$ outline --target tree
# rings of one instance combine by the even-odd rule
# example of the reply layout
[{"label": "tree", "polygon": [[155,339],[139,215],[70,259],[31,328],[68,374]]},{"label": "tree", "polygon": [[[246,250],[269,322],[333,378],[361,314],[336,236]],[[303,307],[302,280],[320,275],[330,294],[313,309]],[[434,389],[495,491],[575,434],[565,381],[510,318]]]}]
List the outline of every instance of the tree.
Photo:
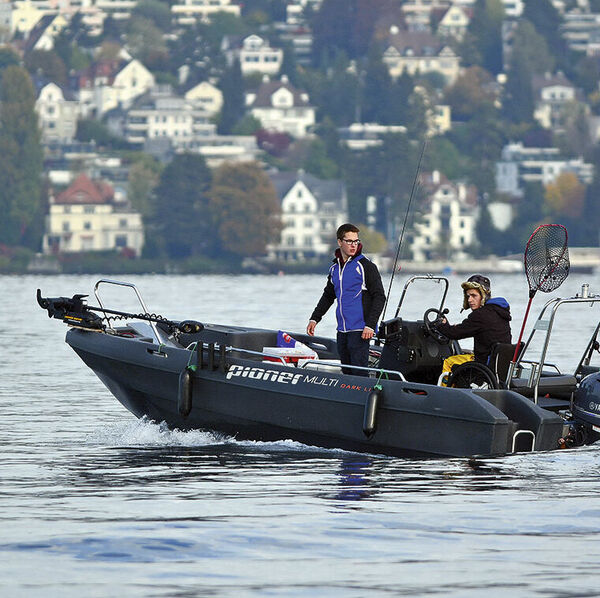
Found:
[{"label": "tree", "polygon": [[140,16],[133,16],[130,20],[127,36],[127,45],[133,57],[150,66],[156,63],[165,63],[168,57],[168,50],[161,31],[150,19]]},{"label": "tree", "polygon": [[246,163],[225,163],[216,170],[210,196],[210,211],[218,237],[220,247],[223,251],[241,258],[262,256],[265,252],[267,244],[276,241],[281,231],[281,208],[277,194],[270,180],[257,163],[250,162]]},{"label": "tree", "polygon": [[151,215],[152,206],[151,201],[152,193],[158,184],[162,167],[156,159],[149,155],[140,152],[132,157],[128,175],[128,198],[133,208],[141,213],[143,217],[147,217]]},{"label": "tree", "polygon": [[67,82],[67,72],[65,64],[58,54],[54,51],[34,50],[25,57],[25,66],[31,75],[42,75],[47,79],[59,85],[65,85]]},{"label": "tree", "polygon": [[223,94],[223,103],[218,126],[219,133],[224,135],[230,134],[237,122],[243,117],[245,109],[244,92],[244,84],[239,60],[236,59],[230,68],[225,71],[220,81],[220,88]]},{"label": "tree", "polygon": [[494,99],[494,94],[486,89],[492,81],[490,74],[481,67],[474,66],[466,69],[455,81],[452,85],[447,88],[444,95],[444,102],[451,107],[453,120],[464,121],[468,120],[474,116],[485,104],[493,103]]},{"label": "tree", "polygon": [[581,218],[585,197],[585,186],[579,180],[575,174],[570,172],[562,172],[553,183],[550,183],[546,186],[544,196],[547,209],[551,215],[565,216],[571,218]]},{"label": "tree", "polygon": [[308,150],[308,154],[303,165],[303,169],[307,172],[314,175],[318,178],[323,179],[333,179],[337,177],[339,173],[337,165],[334,160],[328,157],[326,145],[321,139],[317,138],[311,142]]},{"label": "tree", "polygon": [[212,174],[203,157],[198,154],[185,153],[176,155],[162,172],[154,196],[152,215],[148,220],[149,228],[157,237],[159,243],[168,257],[178,259],[209,252],[215,240],[214,228],[208,208],[209,204],[208,194],[212,180]]},{"label": "tree", "polygon": [[502,71],[503,66],[502,55],[502,36],[501,32],[504,15],[504,9],[501,0],[476,0],[473,9],[473,16],[469,24],[464,43],[460,53],[467,58],[467,66],[479,65],[495,75]]},{"label": "tree", "polygon": [[20,62],[19,56],[9,47],[0,47],[0,71],[4,69],[9,66],[19,66]]},{"label": "tree", "polygon": [[[7,66],[2,72],[0,83],[0,215],[0,242],[9,245],[16,245],[22,242],[35,215],[41,198],[42,151],[35,107],[35,93],[29,75],[25,69],[17,66]],[[37,249],[38,240],[31,241],[33,249]]]},{"label": "tree", "polygon": [[140,0],[134,7],[131,12],[133,17],[142,17],[149,20],[159,29],[165,32],[169,31],[171,23],[171,15],[169,5],[167,2],[163,2],[159,0]]},{"label": "tree", "polygon": [[527,69],[533,73],[542,74],[554,71],[555,61],[549,50],[547,42],[544,37],[540,35],[529,21],[525,20],[519,22],[514,34],[511,57],[511,67],[520,63],[526,65]]},{"label": "tree", "polygon": [[390,124],[391,120],[391,108],[390,95],[392,87],[392,81],[387,66],[383,63],[381,51],[376,46],[372,46],[369,52],[364,81],[364,85],[362,99],[361,122],[376,122],[382,124]]}]

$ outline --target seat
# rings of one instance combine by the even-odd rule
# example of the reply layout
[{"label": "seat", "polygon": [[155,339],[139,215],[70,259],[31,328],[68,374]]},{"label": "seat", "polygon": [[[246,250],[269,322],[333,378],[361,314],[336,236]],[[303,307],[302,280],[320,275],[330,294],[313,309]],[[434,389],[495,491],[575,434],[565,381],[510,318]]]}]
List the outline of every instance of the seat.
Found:
[{"label": "seat", "polygon": [[[488,361],[488,366],[496,375],[498,382],[499,388],[506,388],[506,380],[511,362],[513,360],[517,344],[505,343],[498,342],[493,345]],[[523,342],[520,347],[519,356],[523,348]]]}]

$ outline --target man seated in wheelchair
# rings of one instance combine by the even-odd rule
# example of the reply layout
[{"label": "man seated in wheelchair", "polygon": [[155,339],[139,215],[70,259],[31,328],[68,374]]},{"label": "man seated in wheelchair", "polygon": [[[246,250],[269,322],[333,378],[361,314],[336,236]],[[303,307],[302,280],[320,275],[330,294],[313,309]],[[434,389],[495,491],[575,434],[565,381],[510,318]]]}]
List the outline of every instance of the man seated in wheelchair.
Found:
[{"label": "man seated in wheelchair", "polygon": [[471,309],[471,313],[461,323],[454,325],[449,324],[445,318],[436,324],[436,330],[451,340],[457,340],[473,337],[473,353],[450,356],[444,361],[443,372],[450,372],[453,366],[472,360],[487,365],[493,346],[497,343],[511,343],[511,332],[510,325],[511,317],[509,304],[504,297],[491,297],[491,287],[489,278],[476,273],[461,285],[464,296],[462,312],[467,309]]}]

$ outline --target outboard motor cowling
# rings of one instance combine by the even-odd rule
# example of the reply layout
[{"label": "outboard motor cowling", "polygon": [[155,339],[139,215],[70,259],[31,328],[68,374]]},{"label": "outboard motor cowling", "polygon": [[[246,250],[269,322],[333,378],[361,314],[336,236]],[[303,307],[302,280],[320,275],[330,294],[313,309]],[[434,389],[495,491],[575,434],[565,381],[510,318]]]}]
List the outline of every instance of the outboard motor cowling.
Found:
[{"label": "outboard motor cowling", "polygon": [[600,430],[600,372],[596,372],[584,377],[574,395],[573,410],[573,414],[576,419],[596,427]]}]

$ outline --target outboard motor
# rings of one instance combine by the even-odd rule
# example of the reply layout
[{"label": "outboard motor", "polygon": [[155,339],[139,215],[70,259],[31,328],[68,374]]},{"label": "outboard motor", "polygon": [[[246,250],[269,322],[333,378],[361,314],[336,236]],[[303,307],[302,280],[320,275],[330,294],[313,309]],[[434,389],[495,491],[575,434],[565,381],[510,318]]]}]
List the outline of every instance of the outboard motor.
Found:
[{"label": "outboard motor", "polygon": [[600,372],[596,372],[584,377],[574,395],[573,412],[575,419],[595,427],[595,431],[600,433]]}]

